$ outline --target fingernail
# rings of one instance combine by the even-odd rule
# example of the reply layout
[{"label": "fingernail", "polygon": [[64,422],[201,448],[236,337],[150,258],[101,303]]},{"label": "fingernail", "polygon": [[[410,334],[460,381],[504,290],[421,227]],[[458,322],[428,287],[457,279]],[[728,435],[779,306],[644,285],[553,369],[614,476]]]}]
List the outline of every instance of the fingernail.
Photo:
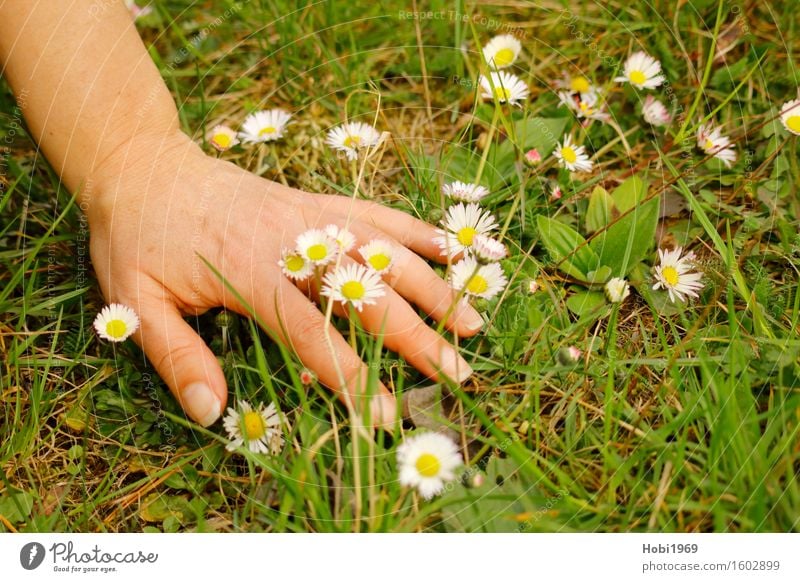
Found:
[{"label": "fingernail", "polygon": [[458,321],[460,326],[464,327],[468,331],[473,332],[479,330],[483,325],[483,320],[479,313],[470,305],[465,302],[461,302],[456,311]]},{"label": "fingernail", "polygon": [[441,348],[440,357],[440,366],[441,372],[456,382],[461,383],[470,377],[473,371],[464,359],[450,346],[446,346]]},{"label": "fingernail", "polygon": [[221,414],[222,404],[216,395],[210,387],[204,383],[200,382],[196,382],[185,387],[182,393],[182,403],[187,414],[204,427],[210,426],[218,419]]},{"label": "fingernail", "polygon": [[372,421],[375,426],[382,426],[389,427],[393,425],[395,421],[397,411],[396,400],[393,396],[386,394],[381,394],[374,396],[370,404]]}]

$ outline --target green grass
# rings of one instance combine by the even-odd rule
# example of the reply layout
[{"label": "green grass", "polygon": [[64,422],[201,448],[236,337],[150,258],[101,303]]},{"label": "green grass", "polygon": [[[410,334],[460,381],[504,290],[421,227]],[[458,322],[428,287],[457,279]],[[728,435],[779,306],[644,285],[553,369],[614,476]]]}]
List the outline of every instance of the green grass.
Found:
[{"label": "green grass", "polygon": [[[90,323],[103,302],[90,270],[87,222],[26,134],[9,91],[0,91],[0,404],[0,531],[795,531],[800,529],[800,399],[798,143],[773,119],[780,104],[796,96],[797,21],[781,2],[738,3],[691,0],[676,14],[673,2],[533,3],[509,0],[491,8],[469,2],[430,2],[418,9],[444,15],[414,23],[391,2],[246,2],[184,3],[168,0],[139,27],[179,106],[184,130],[201,141],[205,128],[225,120],[235,127],[249,110],[278,105],[294,111],[296,123],[280,151],[284,180],[308,191],[353,193],[352,169],[324,150],[324,131],[349,116],[377,122],[394,137],[380,161],[368,165],[361,193],[435,223],[443,213],[438,188],[447,179],[480,177],[493,191],[485,205],[498,217],[512,255],[503,265],[511,283],[500,299],[480,306],[489,321],[482,335],[459,344],[477,375],[454,393],[454,424],[468,457],[467,482],[485,473],[482,486],[453,485],[440,497],[427,503],[398,484],[394,455],[403,434],[359,431],[325,388],[300,384],[298,362],[246,319],[217,311],[191,320],[221,360],[234,398],[279,402],[290,420],[285,450],[277,457],[226,454],[219,424],[206,431],[188,421],[135,344],[112,346],[96,341]],[[648,180],[650,197],[664,195],[683,208],[659,221],[658,243],[688,245],[700,256],[706,283],[699,299],[679,310],[647,290],[655,250],[629,276],[637,291],[617,311],[606,305],[577,317],[566,305],[576,288],[543,245],[535,217],[549,215],[582,231],[590,193],[598,184],[610,191],[633,174]],[[584,133],[559,104],[551,86],[565,71],[607,84],[629,53],[642,47],[662,61],[674,98],[653,92],[687,114],[662,133],[642,124],[635,91],[617,86],[608,101],[631,152],[610,125],[593,123]],[[475,87],[452,78],[474,80],[481,62],[475,47],[500,31],[491,21],[523,32],[525,53],[517,71],[533,91],[526,108],[499,116],[494,148],[481,149],[495,109],[474,99]],[[598,157],[602,168],[580,182],[548,165],[538,174],[525,168],[518,143],[553,148],[544,131],[575,133]],[[373,339],[359,333],[356,342],[375,373],[401,395],[428,382]],[[735,141],[740,160],[729,171],[692,146],[695,124],[710,113]],[[239,149],[224,155],[248,170],[256,168],[255,150]],[[562,358],[569,345],[586,353],[576,364]],[[562,183],[563,199],[548,197],[553,180]],[[526,292],[531,279],[541,282],[538,293]],[[573,22],[561,9],[576,4]],[[476,13],[473,23],[452,16]]]}]

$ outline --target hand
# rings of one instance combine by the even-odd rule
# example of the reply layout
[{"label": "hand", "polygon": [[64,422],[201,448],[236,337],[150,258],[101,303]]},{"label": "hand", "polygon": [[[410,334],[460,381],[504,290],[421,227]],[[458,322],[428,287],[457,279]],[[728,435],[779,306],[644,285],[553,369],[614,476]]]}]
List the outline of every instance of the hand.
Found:
[{"label": "hand", "polygon": [[[346,197],[306,193],[256,177],[230,163],[207,156],[182,133],[166,135],[141,135],[120,147],[88,179],[81,197],[91,230],[91,257],[106,301],[127,304],[138,313],[142,326],[133,336],[189,416],[205,427],[215,422],[224,410],[228,394],[224,375],[213,353],[183,318],[221,305],[243,315],[251,315],[202,260],[203,256],[226,278],[274,335],[295,351],[301,361],[345,401],[363,411],[367,368],[345,340],[332,326],[325,328],[325,318],[306,293],[284,277],[278,265],[282,247],[292,247],[300,232],[333,224],[345,226],[357,237],[357,247],[377,237],[397,242],[399,258],[387,277],[386,296],[360,313],[361,323],[370,333],[384,333],[384,344],[428,376],[436,379],[438,371],[459,382],[470,375],[471,369],[444,338],[426,325],[409,303],[414,303],[438,321],[447,315],[453,298],[450,288],[417,254],[440,260],[433,227],[399,211]],[[459,303],[445,325],[460,336],[474,335],[483,323],[475,309]],[[395,399],[383,385],[369,404],[375,424],[393,424],[396,413]],[[323,340],[329,330],[332,346]],[[350,260],[360,260],[354,248]]]}]

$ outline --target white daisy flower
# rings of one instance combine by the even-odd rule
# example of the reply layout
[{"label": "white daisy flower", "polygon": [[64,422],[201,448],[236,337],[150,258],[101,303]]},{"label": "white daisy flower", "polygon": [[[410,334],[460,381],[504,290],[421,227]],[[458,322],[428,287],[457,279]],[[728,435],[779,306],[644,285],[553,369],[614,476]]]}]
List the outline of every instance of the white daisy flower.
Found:
[{"label": "white daisy flower", "polygon": [[226,450],[233,451],[244,445],[253,453],[271,454],[275,455],[279,453],[283,445],[283,438],[280,428],[281,421],[279,413],[274,403],[270,403],[267,407],[262,402],[258,409],[254,409],[247,401],[240,401],[237,409],[229,407],[223,421],[223,426],[231,440],[226,446]]},{"label": "white daisy flower", "polygon": [[494,69],[499,69],[507,67],[513,64],[519,56],[522,47],[520,41],[512,35],[508,34],[494,36],[483,49],[483,56],[490,67]]},{"label": "white daisy flower", "polygon": [[518,105],[521,100],[527,99],[529,92],[527,85],[519,78],[512,74],[504,72],[491,72],[489,77],[481,76],[479,81],[482,89],[482,98],[488,100],[492,101],[496,98],[499,103],[508,103],[512,105]]},{"label": "white daisy flower", "polygon": [[507,279],[499,263],[493,263],[482,265],[473,257],[466,257],[453,265],[450,272],[449,281],[450,286],[457,291],[463,291],[464,295],[490,299],[502,291],[507,283]]},{"label": "white daisy flower", "polygon": [[430,499],[443,491],[446,482],[456,480],[455,469],[462,465],[462,458],[457,445],[450,438],[438,433],[429,432],[408,437],[397,447],[397,459],[399,479],[401,484],[408,487],[415,487],[424,499]]},{"label": "white daisy flower", "polygon": [[335,270],[326,274],[323,280],[322,294],[336,301],[346,304],[351,304],[356,310],[360,311],[364,305],[372,305],[376,303],[376,299],[385,295],[384,285],[377,273],[359,264],[350,263],[339,267]]},{"label": "white daisy flower", "polygon": [[343,253],[347,253],[353,248],[356,242],[355,236],[349,231],[334,224],[331,224],[326,226],[324,230],[328,236],[335,240],[338,245],[339,249]]},{"label": "white daisy flower", "polygon": [[456,201],[467,202],[477,202],[489,194],[489,190],[484,186],[457,181],[442,185],[442,193],[447,197]]},{"label": "white daisy flower", "polygon": [[800,99],[796,99],[784,103],[781,109],[781,122],[788,131],[796,135],[800,135]]},{"label": "white daisy flower", "polygon": [[118,303],[113,303],[104,307],[96,317],[93,323],[95,329],[97,333],[102,339],[113,342],[122,342],[132,335],[138,329],[140,322],[138,316],[132,308]]},{"label": "white daisy flower", "polygon": [[661,73],[661,63],[643,51],[638,51],[630,56],[625,63],[623,69],[624,75],[614,79],[615,82],[628,82],[635,87],[639,89],[652,89],[661,85],[666,79]]},{"label": "white daisy flower", "polygon": [[325,141],[327,145],[337,151],[343,152],[349,160],[353,160],[357,159],[358,149],[374,147],[379,143],[381,137],[378,131],[374,129],[371,125],[361,122],[351,122],[336,127],[329,131]]},{"label": "white daisy flower", "polygon": [[594,164],[585,152],[585,147],[575,145],[570,135],[566,135],[562,143],[558,144],[554,152],[554,156],[558,159],[560,166],[574,172],[591,172]]},{"label": "white daisy flower", "polygon": [[375,239],[357,249],[369,268],[379,274],[385,274],[390,270],[394,262],[395,252],[394,247],[390,242],[379,239]]},{"label": "white daisy flower", "polygon": [[600,94],[596,89],[593,88],[584,93],[572,93],[565,91],[558,92],[558,97],[561,104],[573,111],[577,118],[582,119],[594,119],[604,121],[608,119],[609,115],[604,110],[605,104]]},{"label": "white daisy flower", "polygon": [[727,136],[723,136],[720,128],[715,127],[711,124],[707,125],[703,124],[698,128],[697,135],[697,146],[707,154],[719,159],[724,163],[726,167],[730,168],[737,158],[736,152]]},{"label": "white daisy flower", "polygon": [[291,118],[291,115],[282,109],[272,109],[252,113],[246,117],[239,133],[239,137],[242,142],[252,144],[279,140],[283,137],[285,129]]},{"label": "white daisy flower", "polygon": [[642,109],[643,116],[646,122],[655,126],[663,126],[669,124],[671,120],[671,116],[662,102],[650,95],[645,98]]},{"label": "white daisy flower", "polygon": [[567,90],[569,93],[576,94],[584,94],[595,90],[595,89],[590,80],[586,77],[581,75],[571,76],[565,73],[562,80],[557,80],[555,83],[556,87]]},{"label": "white daisy flower", "polygon": [[236,132],[227,126],[223,125],[217,125],[210,130],[206,135],[206,139],[210,145],[220,152],[224,152],[240,143],[237,137]]},{"label": "white daisy flower", "polygon": [[473,238],[473,243],[470,252],[478,261],[485,263],[498,262],[508,255],[505,245],[497,240],[482,234],[476,234]]},{"label": "white daisy flower", "polygon": [[497,227],[495,219],[488,211],[483,212],[477,203],[460,203],[449,207],[442,224],[444,229],[435,229],[440,236],[435,237],[434,241],[442,250],[440,254],[453,256],[472,247],[475,234],[486,234]]},{"label": "white daisy flower", "polygon": [[692,251],[681,258],[682,248],[679,247],[672,251],[658,250],[660,264],[655,267],[655,276],[656,282],[653,286],[654,291],[660,288],[666,289],[672,302],[687,300],[686,297],[698,297],[697,293],[704,285],[700,280],[703,276],[701,272],[692,272],[695,256]]},{"label": "white daisy flower", "polygon": [[335,260],[338,252],[338,245],[337,241],[328,235],[325,231],[317,229],[310,229],[297,237],[296,242],[296,248],[297,252],[301,257],[315,265],[325,265]]},{"label": "white daisy flower", "polygon": [[630,295],[630,290],[629,285],[624,278],[614,277],[605,284],[605,295],[611,303],[620,303]]},{"label": "white daisy flower", "polygon": [[295,250],[284,248],[281,254],[281,258],[278,263],[281,268],[284,275],[294,280],[301,280],[305,279],[313,273],[313,264],[302,255]]}]

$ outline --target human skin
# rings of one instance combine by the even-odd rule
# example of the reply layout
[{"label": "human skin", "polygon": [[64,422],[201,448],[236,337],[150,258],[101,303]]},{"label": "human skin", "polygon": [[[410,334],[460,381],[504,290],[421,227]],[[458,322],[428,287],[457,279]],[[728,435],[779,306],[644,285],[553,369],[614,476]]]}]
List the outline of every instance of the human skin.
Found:
[{"label": "human skin", "polygon": [[[289,246],[302,231],[331,224],[346,226],[358,239],[357,247],[377,237],[396,242],[400,254],[389,276],[386,296],[360,313],[361,326],[375,334],[382,333],[384,344],[431,378],[464,381],[473,371],[455,349],[417,315],[414,304],[459,336],[475,335],[483,324],[480,315],[464,302],[452,307],[453,292],[419,255],[441,261],[433,227],[399,211],[347,197],[304,192],[263,179],[204,153],[179,127],[175,103],[149,56],[122,0],[0,0],[0,55],[4,74],[16,95],[26,96],[19,102],[33,137],[88,217],[92,262],[105,300],[132,306],[142,323],[133,337],[190,417],[205,427],[214,423],[224,410],[229,390],[216,357],[183,317],[221,306],[250,317],[250,305],[258,319],[277,341],[282,341],[348,405],[370,416],[377,425],[392,425],[396,416],[396,399],[382,384],[367,395],[367,366],[326,319],[307,292],[285,279],[278,266],[281,248]],[[216,267],[229,286],[209,269],[205,261]],[[355,252],[344,261],[361,260]]]}]

